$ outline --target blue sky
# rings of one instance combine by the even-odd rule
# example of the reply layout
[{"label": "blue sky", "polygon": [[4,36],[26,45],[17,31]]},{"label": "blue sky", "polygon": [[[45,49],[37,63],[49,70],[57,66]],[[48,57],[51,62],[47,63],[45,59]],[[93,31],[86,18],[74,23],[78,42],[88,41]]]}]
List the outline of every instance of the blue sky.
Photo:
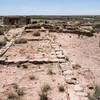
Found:
[{"label": "blue sky", "polygon": [[97,14],[95,15],[100,15],[100,0],[0,0],[0,15],[92,15]]}]

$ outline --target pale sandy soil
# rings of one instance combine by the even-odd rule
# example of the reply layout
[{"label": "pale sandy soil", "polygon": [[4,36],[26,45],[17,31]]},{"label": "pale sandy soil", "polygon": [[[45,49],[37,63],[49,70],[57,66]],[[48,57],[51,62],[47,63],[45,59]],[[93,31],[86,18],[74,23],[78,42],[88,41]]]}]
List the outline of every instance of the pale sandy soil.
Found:
[{"label": "pale sandy soil", "polygon": [[[38,65],[29,64],[28,67],[28,69],[18,68],[14,65],[5,66],[1,65],[0,66],[0,100],[8,100],[8,94],[10,93],[14,93],[16,94],[15,90],[13,89],[13,85],[11,84],[16,83],[18,85],[19,89],[23,90],[24,92],[24,96],[20,97],[21,98],[17,100],[40,100],[39,93],[41,93],[41,87],[46,84],[50,85],[51,89],[48,93],[49,100],[66,100],[66,93],[64,92],[59,92],[58,87],[60,85],[65,85],[64,78],[61,74],[60,69],[59,69],[57,64]],[[48,75],[47,72],[48,74],[48,69],[52,69],[52,71],[56,74],[52,75]],[[31,75],[34,75],[35,76],[35,80],[30,80],[29,76]]]},{"label": "pale sandy soil", "polygon": [[[80,64],[82,68],[80,72],[82,72],[82,70],[84,75],[86,71],[83,70],[87,70],[86,69],[88,70],[89,69],[92,74],[93,72],[92,76],[93,74],[92,78],[95,77],[95,82],[98,84],[100,84],[100,49],[99,45],[100,41],[100,34],[97,35],[97,37],[89,37],[83,36],[83,38],[79,39],[77,35],[73,34],[60,34],[58,35],[56,34],[57,37],[56,40],[62,47],[66,56],[70,59],[71,65],[74,64]],[[88,74],[87,77],[88,79]]]},{"label": "pale sandy soil", "polygon": [[45,58],[56,58],[56,56],[53,49],[51,48],[50,41],[46,40],[42,40],[44,41],[28,41],[28,43],[24,44],[16,44],[9,49],[5,54],[4,57],[5,57],[9,60],[18,59],[38,59],[42,58],[40,59]]},{"label": "pale sandy soil", "polygon": [[24,33],[22,36],[22,38],[29,39],[47,39],[46,35],[48,35],[46,33],[42,32],[40,32],[40,36],[33,36],[32,32],[30,33]]},{"label": "pale sandy soil", "polygon": [[[39,95],[39,94],[41,91],[41,87],[45,84],[49,84],[51,88],[51,89],[48,93],[49,100],[66,100],[66,94],[65,92],[61,93],[58,90],[58,85],[61,84],[65,85],[65,83],[63,75],[62,76],[59,67],[58,69],[58,64],[48,64],[38,65],[28,64],[28,69],[18,68],[17,69],[16,65],[0,65],[0,100],[8,100],[8,94],[13,92],[14,93],[16,94],[16,92],[13,88],[12,84],[14,83],[18,84],[19,89],[21,89],[23,90],[25,94],[21,97],[16,100],[40,100]],[[65,56],[66,56],[69,58],[70,62],[70,66],[74,65],[72,64],[77,64],[81,65],[81,68],[77,70],[74,70],[75,75],[78,77],[79,77],[79,82],[85,87],[86,85],[90,85],[94,83],[100,84],[100,49],[99,45],[100,39],[100,35],[97,35],[97,37],[89,37],[83,36],[83,38],[78,38],[78,36],[73,34],[66,34],[54,33],[52,34],[56,36],[55,38],[57,43],[60,45],[64,52]],[[51,44],[49,40],[44,40],[40,41],[28,41],[28,43],[24,44],[15,44],[5,53],[3,57],[7,57],[5,58],[9,60],[24,59],[34,59],[51,58],[56,58],[55,51],[52,49]],[[22,38],[31,39],[45,38],[45,34],[41,34],[43,35],[39,37],[32,37],[31,34],[24,34],[22,37]],[[12,32],[11,38],[13,34],[14,33],[18,33],[23,30],[21,29],[17,29],[19,30],[10,30],[11,33],[8,34],[11,34]],[[48,69],[52,69],[55,74],[53,75],[47,75]],[[37,78],[34,80],[30,80],[28,76],[33,75]]]}]

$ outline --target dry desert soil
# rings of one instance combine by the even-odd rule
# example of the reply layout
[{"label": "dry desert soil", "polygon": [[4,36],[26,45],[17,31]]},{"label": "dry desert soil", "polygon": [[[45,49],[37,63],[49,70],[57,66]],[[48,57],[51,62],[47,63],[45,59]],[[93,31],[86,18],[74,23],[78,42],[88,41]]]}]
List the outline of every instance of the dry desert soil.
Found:
[{"label": "dry desert soil", "polygon": [[[4,59],[6,64],[2,63],[0,65],[0,100],[9,100],[10,97],[9,97],[12,92],[15,96],[12,100],[40,100],[41,88],[45,85],[49,85],[50,89],[47,94],[49,99],[47,100],[69,100],[68,97],[68,90],[73,89],[73,86],[76,85],[75,87],[78,86],[74,82],[70,80],[70,83],[67,79],[67,84],[66,85],[64,70],[63,73],[61,67],[60,69],[59,60],[63,61],[61,62],[62,65],[66,64],[66,63],[62,64],[64,59],[66,58],[68,64],[68,68],[71,69],[71,71],[68,70],[68,74],[65,70],[68,79],[68,75],[74,75],[75,78],[71,78],[76,82],[76,79],[78,79],[77,84],[81,85],[85,92],[88,93],[88,90],[93,88],[95,84],[100,84],[100,49],[99,45],[100,41],[100,34],[96,34],[96,36],[90,37],[84,36],[80,37],[79,38],[77,34],[61,33],[49,33],[41,32],[41,36],[37,37],[31,35],[31,33],[23,34],[22,33],[21,38],[25,38],[29,41],[28,42],[24,44],[13,44],[0,59]],[[9,33],[16,34],[20,33],[24,29],[20,28],[18,29],[13,29],[8,32]],[[59,86],[64,86],[65,91],[61,92],[59,90]],[[86,99],[77,99],[73,97],[69,96],[69,97],[74,99],[69,99],[72,100],[88,100]],[[78,70],[73,67],[75,64],[79,65],[79,66]],[[57,52],[58,54],[62,51],[62,55],[58,56],[57,57]],[[22,95],[18,95],[18,90],[21,91]],[[81,92],[82,92],[80,88],[74,90]],[[22,63],[18,65],[17,61],[22,61]],[[37,63],[34,61],[38,60],[38,62],[43,62],[41,63]],[[52,48],[53,45],[56,49]],[[1,35],[0,39],[3,37]],[[61,48],[61,50],[58,49]],[[62,57],[65,56],[65,58]],[[42,60],[45,59],[45,61]]]}]

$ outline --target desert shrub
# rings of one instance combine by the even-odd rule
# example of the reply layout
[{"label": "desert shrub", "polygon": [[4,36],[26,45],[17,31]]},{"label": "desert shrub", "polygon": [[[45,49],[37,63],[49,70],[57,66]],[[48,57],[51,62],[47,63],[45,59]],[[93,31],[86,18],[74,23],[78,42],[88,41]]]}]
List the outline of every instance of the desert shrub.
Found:
[{"label": "desert shrub", "polygon": [[94,27],[94,28],[96,32],[100,32],[100,24],[96,24]]},{"label": "desert shrub", "polygon": [[4,41],[11,41],[6,37],[4,37]]},{"label": "desert shrub", "polygon": [[71,38],[71,36],[68,37]]},{"label": "desert shrub", "polygon": [[65,90],[63,85],[59,85],[61,86],[58,86],[58,88],[60,92],[64,92]]},{"label": "desert shrub", "polygon": [[27,69],[28,67],[28,65],[24,64],[22,65],[24,69]]},{"label": "desert shrub", "polygon": [[15,99],[16,97],[17,96],[13,93],[9,93],[8,95],[8,99]]},{"label": "desert shrub", "polygon": [[94,36],[95,30],[91,30],[90,32],[90,36]]},{"label": "desert shrub", "polygon": [[68,61],[69,61],[69,59],[66,55],[65,60]]},{"label": "desert shrub", "polygon": [[4,31],[2,30],[0,30],[0,35],[4,35]]},{"label": "desert shrub", "polygon": [[40,32],[36,31],[38,32],[35,32],[31,35],[36,36],[40,36]]},{"label": "desert shrub", "polygon": [[20,28],[20,25],[18,24],[15,25],[16,28]]},{"label": "desert shrub", "polygon": [[17,68],[20,68],[21,64],[19,62],[17,63],[16,64]]},{"label": "desert shrub", "polygon": [[73,69],[78,69],[82,67],[78,64],[74,64],[72,65]]},{"label": "desert shrub", "polygon": [[15,41],[16,44],[20,44],[27,43],[27,39],[21,38],[17,39]]},{"label": "desert shrub", "polygon": [[94,30],[95,28],[96,32],[100,32],[100,24],[96,24],[95,26],[94,24]]},{"label": "desert shrub", "polygon": [[41,92],[43,93],[39,94],[40,98],[40,100],[48,100],[48,98],[47,93]]},{"label": "desert shrub", "polygon": [[100,28],[100,24],[97,24],[93,27],[96,28]]},{"label": "desert shrub", "polygon": [[12,84],[14,89],[18,89],[18,85],[15,83],[13,84]]},{"label": "desert shrub", "polygon": [[33,75],[31,75],[29,76],[30,80],[34,80],[35,78],[35,76]]},{"label": "desert shrub", "polygon": [[52,88],[47,84],[45,85],[41,88],[42,93],[43,91],[43,93],[46,92],[47,92]]},{"label": "desert shrub", "polygon": [[1,40],[0,43],[0,48],[1,48],[6,45],[6,41],[5,40]]},{"label": "desert shrub", "polygon": [[32,24],[37,24],[37,21],[33,21]]},{"label": "desert shrub", "polygon": [[46,74],[53,75],[54,74],[52,70],[53,69],[48,69],[48,73]]},{"label": "desert shrub", "polygon": [[95,89],[94,94],[92,95],[88,94],[88,96],[89,100],[100,100],[100,86],[96,86]]},{"label": "desert shrub", "polygon": [[19,89],[18,91],[17,89],[17,92],[18,96],[23,96],[24,95],[24,91]]}]

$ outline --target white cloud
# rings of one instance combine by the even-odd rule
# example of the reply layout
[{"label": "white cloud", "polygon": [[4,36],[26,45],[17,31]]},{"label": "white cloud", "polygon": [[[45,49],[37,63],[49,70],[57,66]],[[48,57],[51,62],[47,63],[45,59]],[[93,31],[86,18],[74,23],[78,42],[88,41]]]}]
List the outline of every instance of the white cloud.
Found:
[{"label": "white cloud", "polygon": [[91,10],[87,12],[97,13],[95,12],[100,12],[100,10]]}]

